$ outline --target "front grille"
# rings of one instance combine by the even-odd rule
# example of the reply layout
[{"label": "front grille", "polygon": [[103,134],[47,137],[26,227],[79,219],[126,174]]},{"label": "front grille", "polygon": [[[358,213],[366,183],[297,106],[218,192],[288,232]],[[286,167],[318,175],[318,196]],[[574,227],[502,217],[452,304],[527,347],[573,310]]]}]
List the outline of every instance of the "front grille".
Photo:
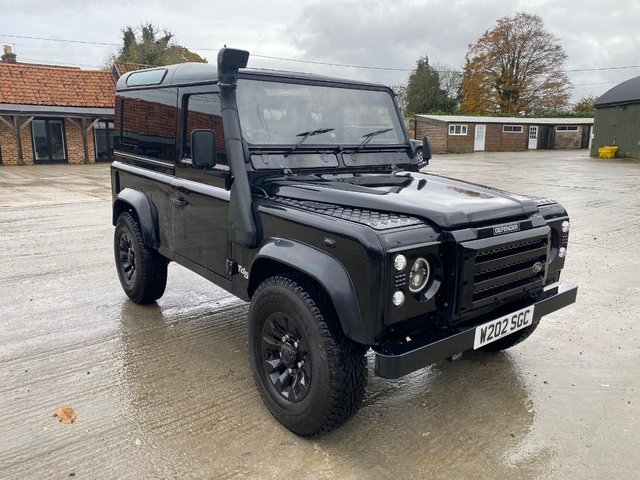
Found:
[{"label": "front grille", "polygon": [[463,256],[460,294],[458,306],[459,314],[488,304],[524,295],[543,286],[550,243],[550,230],[547,226],[503,236],[461,243],[461,252]]}]

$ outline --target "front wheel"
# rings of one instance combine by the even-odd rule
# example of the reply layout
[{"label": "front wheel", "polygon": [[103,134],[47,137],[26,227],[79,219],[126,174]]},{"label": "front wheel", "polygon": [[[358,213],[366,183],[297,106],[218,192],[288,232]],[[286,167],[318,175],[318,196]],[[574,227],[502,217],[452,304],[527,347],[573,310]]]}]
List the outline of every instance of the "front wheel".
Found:
[{"label": "front wheel", "polygon": [[148,304],[162,297],[166,286],[167,276],[167,260],[154,250],[149,248],[144,245],[141,229],[134,217],[129,212],[124,212],[118,217],[114,237],[114,251],[117,273],[123,289],[132,301],[138,304]]},{"label": "front wheel", "polygon": [[272,277],[264,281],[257,289],[249,309],[248,348],[251,366],[257,388],[266,406],[276,419],[295,434],[307,437],[317,436],[337,428],[349,419],[359,408],[363,399],[366,385],[366,367],[365,348],[351,341],[344,336],[331,303],[324,293],[304,277],[292,274]]}]

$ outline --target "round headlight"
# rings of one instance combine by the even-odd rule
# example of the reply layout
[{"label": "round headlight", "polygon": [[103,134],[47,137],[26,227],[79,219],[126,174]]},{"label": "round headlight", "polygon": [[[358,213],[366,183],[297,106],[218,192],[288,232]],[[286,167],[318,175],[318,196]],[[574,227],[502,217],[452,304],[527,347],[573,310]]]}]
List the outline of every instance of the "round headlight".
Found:
[{"label": "round headlight", "polygon": [[403,292],[401,291],[397,291],[392,295],[392,300],[393,304],[397,307],[399,307],[403,305],[405,300],[405,296]]},{"label": "round headlight", "polygon": [[558,256],[561,258],[563,258],[567,255],[566,254],[567,251],[565,247],[561,247],[558,252]]},{"label": "round headlight", "polygon": [[426,285],[429,279],[430,273],[430,268],[429,264],[427,260],[423,258],[418,258],[414,263],[411,269],[409,277],[409,289],[412,293],[416,293],[421,291]]},{"label": "round headlight", "polygon": [[400,272],[404,270],[407,264],[407,261],[405,256],[401,254],[398,254],[394,259],[394,266],[396,270]]},{"label": "round headlight", "polygon": [[568,233],[570,229],[570,225],[569,221],[566,221],[566,220],[562,222],[561,227],[563,233]]}]

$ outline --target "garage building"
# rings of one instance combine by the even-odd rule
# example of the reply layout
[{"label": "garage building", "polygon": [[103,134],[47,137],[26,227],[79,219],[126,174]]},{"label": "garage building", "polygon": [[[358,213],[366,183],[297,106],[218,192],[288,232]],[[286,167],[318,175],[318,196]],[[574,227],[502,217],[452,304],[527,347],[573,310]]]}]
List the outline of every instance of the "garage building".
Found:
[{"label": "garage building", "polygon": [[465,153],[477,151],[518,151],[530,149],[576,149],[589,147],[593,118],[537,118],[462,116],[438,115],[415,115],[414,138],[420,139],[427,133],[434,153]]},{"label": "garage building", "polygon": [[596,111],[595,115],[594,138],[591,154],[597,156],[597,149],[604,146],[619,146],[618,156],[640,159],[640,75],[621,83],[606,92],[596,100],[594,104]]},{"label": "garage building", "polygon": [[46,163],[89,163],[112,160],[112,141],[115,135],[113,120],[114,110],[115,78],[110,71],[84,70],[73,67],[20,63],[9,46],[5,46],[0,65],[0,164],[15,165]]}]

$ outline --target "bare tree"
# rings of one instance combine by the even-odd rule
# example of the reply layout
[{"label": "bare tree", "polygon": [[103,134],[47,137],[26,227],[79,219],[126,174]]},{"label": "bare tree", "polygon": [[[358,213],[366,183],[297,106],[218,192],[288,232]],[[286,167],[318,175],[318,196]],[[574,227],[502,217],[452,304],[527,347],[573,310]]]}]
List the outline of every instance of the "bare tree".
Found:
[{"label": "bare tree", "polygon": [[402,84],[398,84],[391,87],[396,97],[396,100],[404,116],[406,111],[407,97],[407,86]]},{"label": "bare tree", "polygon": [[438,72],[440,81],[440,87],[446,92],[447,96],[455,105],[457,107],[461,97],[462,82],[463,78],[463,73],[459,68],[457,69],[449,65],[442,63],[434,63],[434,69]]},{"label": "bare tree", "polygon": [[486,32],[468,49],[462,85],[462,94],[461,111],[471,114],[492,114],[515,115],[563,109],[567,107],[571,88],[570,82],[564,71],[564,63],[567,56],[557,38],[545,29],[542,19],[538,16],[525,13],[518,13],[513,17],[504,17],[498,20],[495,26]]}]

